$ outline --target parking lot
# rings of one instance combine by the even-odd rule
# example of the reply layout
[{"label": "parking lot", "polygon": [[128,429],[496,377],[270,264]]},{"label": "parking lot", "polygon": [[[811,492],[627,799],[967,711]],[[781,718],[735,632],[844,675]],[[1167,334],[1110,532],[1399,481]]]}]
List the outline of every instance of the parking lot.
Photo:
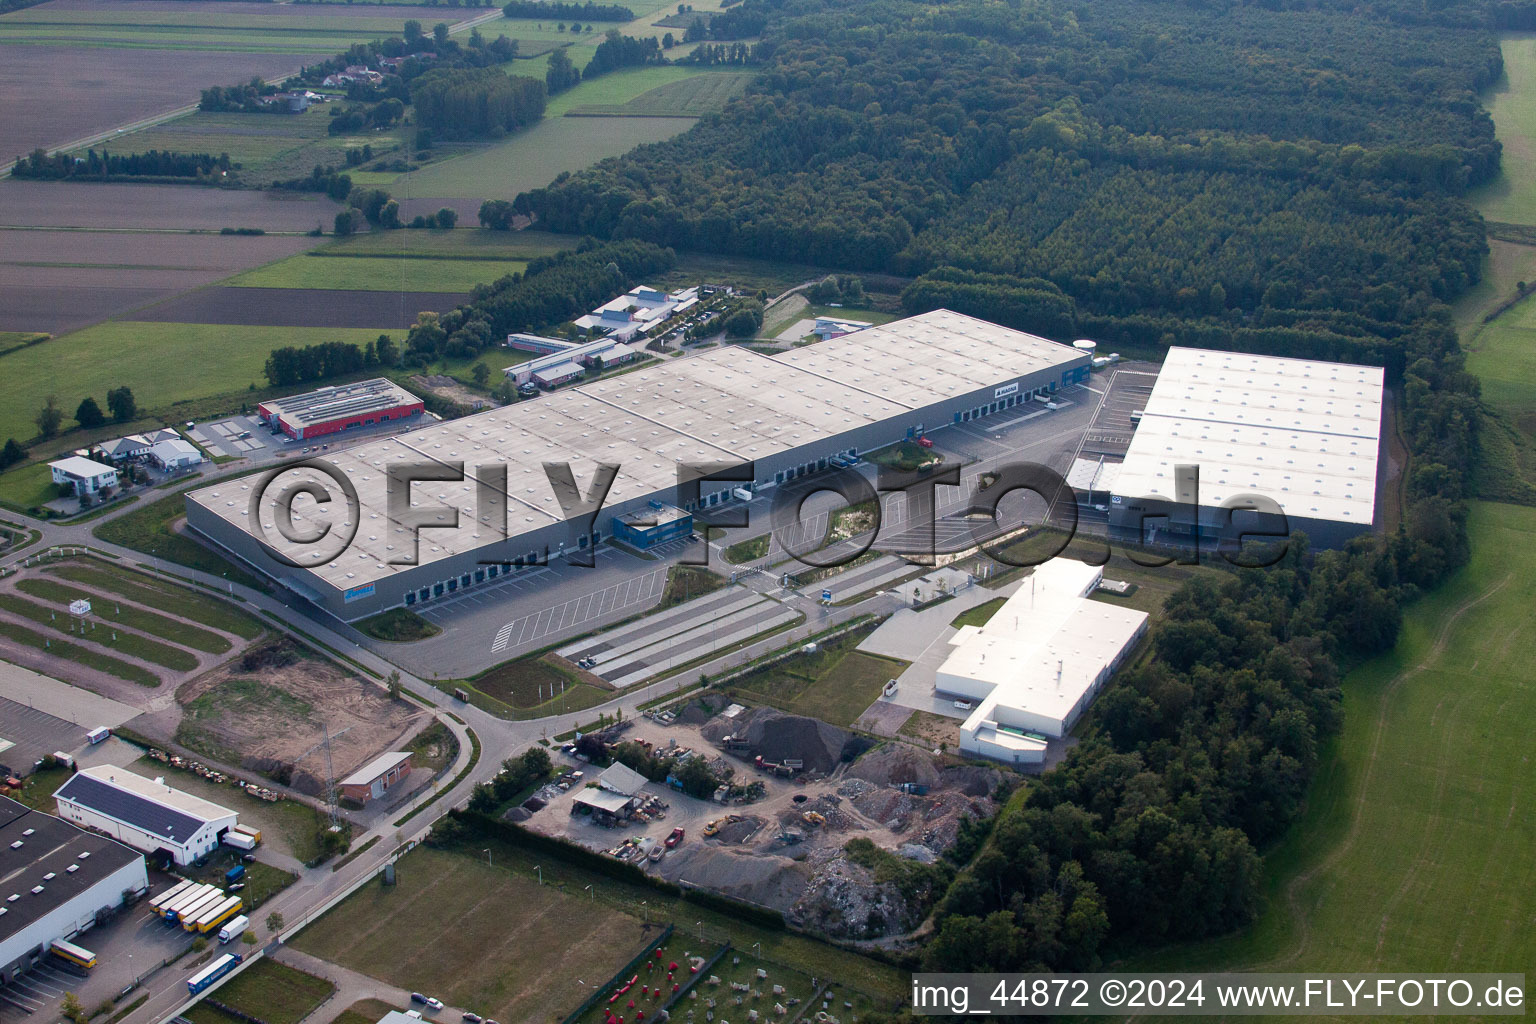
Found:
[{"label": "parking lot", "polygon": [[1135,427],[1131,414],[1144,408],[1157,378],[1155,364],[1135,364],[1112,370],[1104,396],[1095,416],[1085,432],[1082,454],[1086,459],[1102,455],[1115,459],[1122,458],[1129,447]]}]

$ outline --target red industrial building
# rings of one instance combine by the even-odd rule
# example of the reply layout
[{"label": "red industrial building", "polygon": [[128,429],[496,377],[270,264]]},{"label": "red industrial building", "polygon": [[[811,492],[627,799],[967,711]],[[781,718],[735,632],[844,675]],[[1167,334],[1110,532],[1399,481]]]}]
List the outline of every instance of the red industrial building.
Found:
[{"label": "red industrial building", "polygon": [[257,410],[263,421],[280,429],[291,438],[306,440],[384,421],[403,419],[423,413],[424,405],[421,399],[387,379],[380,378],[372,380],[326,388],[303,394],[260,404]]},{"label": "red industrial building", "polygon": [[360,804],[379,798],[409,775],[412,769],[412,753],[408,751],[396,751],[381,755],[338,783],[340,796]]}]

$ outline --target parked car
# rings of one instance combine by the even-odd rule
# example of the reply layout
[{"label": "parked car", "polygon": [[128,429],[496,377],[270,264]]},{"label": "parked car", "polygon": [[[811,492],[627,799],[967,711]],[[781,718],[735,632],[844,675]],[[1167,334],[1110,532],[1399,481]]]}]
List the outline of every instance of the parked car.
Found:
[{"label": "parked car", "polygon": [[685,831],[681,826],[673,829],[669,836],[665,839],[664,844],[667,849],[672,849],[679,845],[685,838]]},{"label": "parked car", "polygon": [[425,1005],[428,1001],[428,997],[418,992],[412,992],[410,995],[410,1001],[414,1004],[420,1004]]},{"label": "parked car", "polygon": [[468,1024],[483,1024],[483,1018],[475,1013],[466,1011],[462,1015],[462,1020]]},{"label": "parked car", "polygon": [[431,1011],[439,1011],[443,1009],[445,1004],[440,999],[433,997],[428,997],[426,1000],[426,1004]]},{"label": "parked car", "polygon": [[410,1009],[405,1011],[405,1015],[414,1019],[419,1020],[423,1019],[421,1014],[418,1010]]},{"label": "parked car", "polygon": [[923,448],[934,448],[934,442],[925,436],[917,438],[916,443]]}]

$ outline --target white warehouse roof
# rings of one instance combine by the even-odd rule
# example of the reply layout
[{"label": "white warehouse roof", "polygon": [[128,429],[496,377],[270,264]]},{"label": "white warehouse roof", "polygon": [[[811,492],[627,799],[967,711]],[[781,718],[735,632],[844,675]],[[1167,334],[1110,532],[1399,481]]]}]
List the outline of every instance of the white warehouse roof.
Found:
[{"label": "white warehouse roof", "polygon": [[1261,494],[1278,502],[1289,517],[1372,524],[1383,401],[1383,368],[1311,360],[1171,347],[1113,487],[1116,495],[1193,501],[1192,493],[1175,494],[1175,466],[1199,465],[1199,504],[1212,507],[1243,494]]},{"label": "white warehouse roof", "polygon": [[974,631],[964,630],[951,641],[956,647],[936,673],[936,689],[980,701],[962,727],[962,749],[967,749],[967,737],[982,731],[1030,732],[1056,737],[1063,735],[1147,626],[1146,613],[1090,599],[1102,576],[1101,568],[1058,557],[1039,566],[987,623]]}]

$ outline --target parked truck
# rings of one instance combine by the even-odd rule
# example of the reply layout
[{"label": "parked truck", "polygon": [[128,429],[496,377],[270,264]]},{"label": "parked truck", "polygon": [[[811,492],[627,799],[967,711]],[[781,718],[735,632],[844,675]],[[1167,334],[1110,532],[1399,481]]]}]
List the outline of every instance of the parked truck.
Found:
[{"label": "parked truck", "polygon": [[241,823],[233,826],[231,832],[237,832],[250,837],[253,841],[259,844],[262,838],[262,832],[257,828]]},{"label": "parked truck", "polygon": [[239,864],[230,868],[225,875],[225,880],[226,884],[240,881],[246,873],[246,866],[243,864]]},{"label": "parked truck", "polygon": [[240,954],[227,954],[218,958],[212,963],[187,981],[189,994],[196,996],[215,982],[233,970],[241,963],[243,958]]},{"label": "parked truck", "polygon": [[255,849],[257,842],[250,835],[230,829],[222,838],[224,844],[237,849],[248,851]]},{"label": "parked truck", "polygon": [[250,923],[248,916],[242,914],[230,920],[221,927],[218,933],[218,940],[221,944],[225,944],[241,936],[247,929]]}]

